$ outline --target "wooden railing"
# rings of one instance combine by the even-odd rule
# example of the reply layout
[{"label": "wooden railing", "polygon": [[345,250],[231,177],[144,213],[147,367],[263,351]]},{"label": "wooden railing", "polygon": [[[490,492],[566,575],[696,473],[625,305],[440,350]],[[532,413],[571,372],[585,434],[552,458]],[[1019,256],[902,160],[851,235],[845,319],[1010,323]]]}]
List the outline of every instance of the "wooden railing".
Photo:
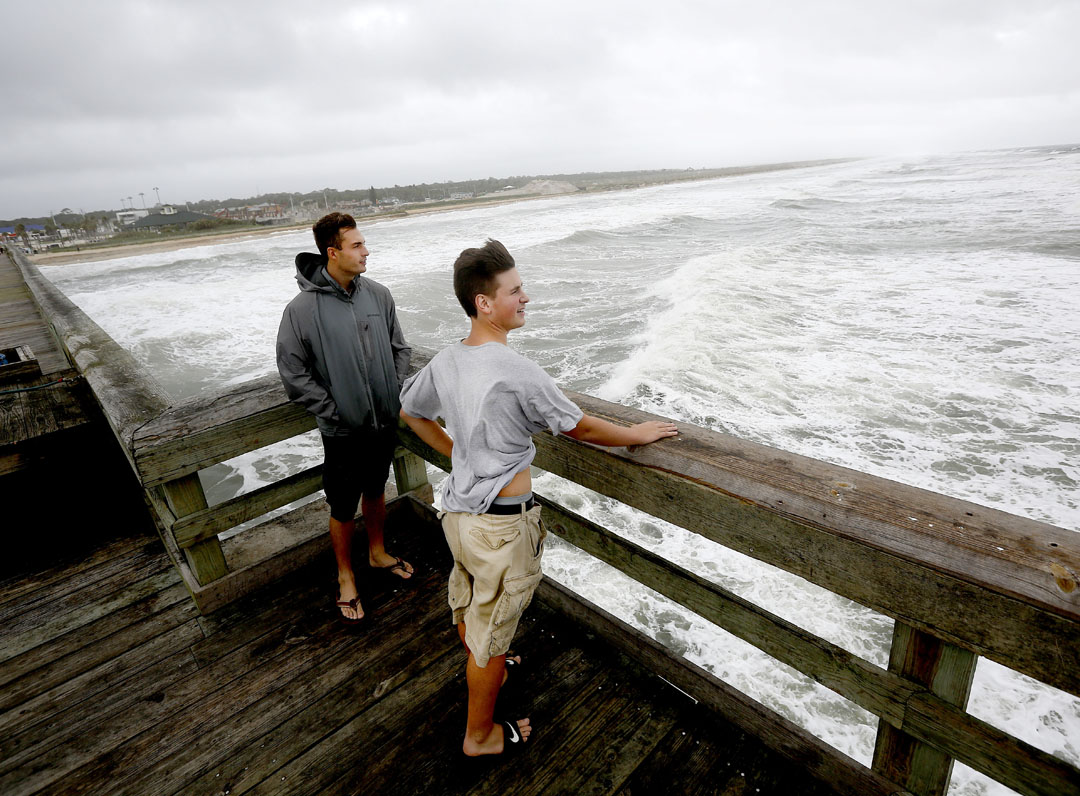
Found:
[{"label": "wooden railing", "polygon": [[[680,436],[638,449],[604,449],[546,433],[536,435],[536,466],[788,572],[893,618],[895,625],[888,668],[883,669],[541,497],[549,530],[880,717],[871,773],[842,755],[803,744],[793,753],[790,740],[774,729],[766,741],[797,757],[823,777],[833,772],[846,782],[879,782],[876,792],[943,794],[955,759],[1024,794],[1080,794],[1080,770],[968,714],[965,708],[979,655],[1080,697],[1080,536],[1073,532],[680,423]],[[287,401],[275,374],[172,406],[91,321],[55,295],[45,301],[65,317],[55,324],[93,388],[131,461],[166,543],[202,611],[211,610],[302,563],[327,545],[322,505],[310,504],[235,537],[235,545],[259,551],[229,562],[219,538],[223,532],[318,490],[318,466],[210,508],[205,500],[197,471],[315,428],[312,417]],[[402,506],[432,499],[423,459],[446,470],[450,464],[402,426],[394,472]],[[568,393],[586,412],[624,425],[653,416],[585,395]],[[632,653],[656,662],[664,652],[645,638]],[[776,716],[745,697],[736,706],[744,715]],[[43,280],[34,291],[57,292]],[[414,352],[414,366],[423,365],[427,356]],[[557,596],[566,590],[549,584],[548,593]],[[689,689],[698,681],[672,678]]]},{"label": "wooden railing", "polygon": [[[1080,697],[1080,536],[1073,532],[681,423],[679,437],[635,450],[600,448],[544,433],[536,435],[536,466],[791,573],[893,618],[895,623],[888,669],[882,669],[544,498],[546,527],[562,538],[803,673],[881,718],[872,769],[913,794],[944,794],[955,759],[1024,794],[1080,793],[1080,770],[968,714],[965,709],[979,655]],[[583,394],[568,393],[585,412],[625,425],[656,417]],[[409,449],[445,470],[450,463],[406,430],[400,438]]]}]

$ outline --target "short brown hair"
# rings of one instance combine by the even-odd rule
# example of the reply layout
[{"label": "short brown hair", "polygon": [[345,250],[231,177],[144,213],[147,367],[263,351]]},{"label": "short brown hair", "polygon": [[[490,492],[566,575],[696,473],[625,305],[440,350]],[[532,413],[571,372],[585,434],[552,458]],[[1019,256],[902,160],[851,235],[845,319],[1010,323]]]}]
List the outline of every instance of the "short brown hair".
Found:
[{"label": "short brown hair", "polygon": [[498,274],[516,267],[514,259],[501,242],[489,238],[482,248],[472,248],[462,251],[454,264],[453,284],[456,297],[469,317],[477,317],[475,297],[480,294],[491,296],[496,287],[496,278]]},{"label": "short brown hair", "polygon": [[336,212],[332,212],[317,220],[312,228],[318,250],[323,256],[327,256],[327,249],[331,247],[341,249],[341,231],[347,229],[356,228],[356,222],[351,215]]}]

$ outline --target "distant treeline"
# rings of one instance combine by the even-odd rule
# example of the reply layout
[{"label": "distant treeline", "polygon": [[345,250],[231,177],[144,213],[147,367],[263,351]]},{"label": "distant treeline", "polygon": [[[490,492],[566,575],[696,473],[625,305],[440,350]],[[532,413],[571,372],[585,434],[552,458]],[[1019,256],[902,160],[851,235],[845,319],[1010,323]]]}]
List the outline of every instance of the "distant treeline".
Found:
[{"label": "distant treeline", "polygon": [[[607,172],[588,172],[569,174],[525,175],[400,186],[341,189],[329,188],[302,193],[294,192],[265,193],[255,197],[199,200],[194,202],[165,203],[212,215],[217,209],[268,203],[297,208],[330,205],[367,200],[383,202],[393,198],[401,202],[446,201],[454,194],[465,193],[480,195],[495,192],[509,187],[520,188],[535,180],[554,180],[572,183],[581,190],[608,190],[655,183],[702,179],[771,170],[821,165],[843,161],[835,160],[805,161],[737,167],[671,169]],[[0,227],[19,224],[43,224],[55,217],[56,225],[76,226],[84,220],[84,215],[72,213],[41,217],[0,220]],[[85,215],[92,217],[113,216],[116,210],[95,210]]]}]

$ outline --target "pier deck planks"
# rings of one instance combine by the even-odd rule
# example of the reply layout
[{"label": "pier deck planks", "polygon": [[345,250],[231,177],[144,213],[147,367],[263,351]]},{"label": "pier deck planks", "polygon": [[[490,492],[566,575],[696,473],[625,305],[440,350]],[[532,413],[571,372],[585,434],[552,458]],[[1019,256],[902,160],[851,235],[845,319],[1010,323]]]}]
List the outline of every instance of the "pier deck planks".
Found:
[{"label": "pier deck planks", "polygon": [[21,272],[8,256],[0,254],[0,348],[9,348],[19,345],[29,345],[39,363],[43,375],[69,370],[71,366],[66,355],[60,348],[48,324],[39,310],[23,280]]},{"label": "pier deck planks", "polygon": [[438,532],[419,524],[391,541],[391,549],[408,557],[418,569],[412,585],[381,577],[366,590],[364,605],[372,619],[358,629],[342,627],[334,618],[332,565],[327,557],[208,617],[198,617],[151,536],[111,540],[81,561],[6,579],[0,603],[0,792],[14,796],[38,794],[291,794],[576,794],[689,793],[832,794],[828,789],[736,728],[578,630],[572,622],[536,600],[522,623],[514,646],[526,659],[518,696],[537,729],[525,754],[512,759],[467,760],[459,753],[465,708],[464,657],[445,602],[446,548]]}]

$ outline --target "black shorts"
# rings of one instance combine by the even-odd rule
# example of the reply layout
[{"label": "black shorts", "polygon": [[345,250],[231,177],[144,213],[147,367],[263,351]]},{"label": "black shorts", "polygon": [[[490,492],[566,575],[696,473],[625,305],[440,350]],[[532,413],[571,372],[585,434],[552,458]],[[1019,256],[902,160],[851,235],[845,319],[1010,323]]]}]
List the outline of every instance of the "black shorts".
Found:
[{"label": "black shorts", "polygon": [[373,498],[383,495],[397,441],[397,429],[392,427],[377,431],[359,432],[346,436],[321,436],[324,448],[323,487],[332,518],[340,522],[348,522],[354,519],[361,496]]}]

